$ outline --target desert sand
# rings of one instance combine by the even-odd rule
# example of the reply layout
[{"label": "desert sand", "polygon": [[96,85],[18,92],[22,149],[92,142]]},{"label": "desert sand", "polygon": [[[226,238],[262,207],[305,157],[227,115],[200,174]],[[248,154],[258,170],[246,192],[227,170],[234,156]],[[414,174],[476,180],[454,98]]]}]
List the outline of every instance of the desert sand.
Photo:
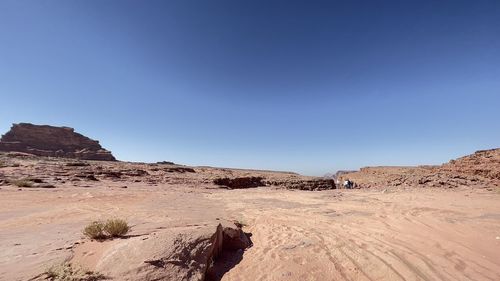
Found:
[{"label": "desert sand", "polygon": [[[80,161],[5,153],[0,155],[2,160],[0,199],[0,280],[43,280],[43,272],[49,267],[66,261],[103,274],[114,280],[500,280],[500,190],[495,186],[479,188],[432,188],[397,187],[345,190],[304,191],[269,185],[254,188],[229,189],[213,184],[213,178],[229,176],[257,175],[275,181],[310,181],[311,177],[304,177],[291,173],[183,166],[170,164],[147,164],[118,162]],[[241,224],[252,245],[244,250],[225,251],[214,257],[211,266],[188,258],[211,247],[218,224],[234,226],[233,222]],[[102,241],[91,241],[82,235],[82,228],[91,221],[109,218],[125,218],[133,228],[125,238]],[[9,178],[33,177],[43,182],[30,187],[13,186]]]}]

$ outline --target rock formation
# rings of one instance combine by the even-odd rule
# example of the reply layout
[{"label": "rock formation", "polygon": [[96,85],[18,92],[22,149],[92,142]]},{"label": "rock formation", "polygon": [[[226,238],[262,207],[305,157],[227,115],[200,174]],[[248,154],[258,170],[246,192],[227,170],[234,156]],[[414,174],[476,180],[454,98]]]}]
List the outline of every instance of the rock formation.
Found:
[{"label": "rock formation", "polygon": [[225,186],[234,189],[250,188],[253,187],[265,186],[265,183],[262,182],[263,178],[261,177],[255,177],[251,176],[253,177],[248,177],[226,178],[228,177],[214,179],[214,184],[222,186]]},{"label": "rock formation", "polygon": [[476,177],[484,178],[492,180],[500,180],[500,149],[491,149],[487,150],[483,150],[477,151],[473,154],[462,157],[445,164],[440,167],[440,171],[444,173],[446,172],[450,173],[459,174],[463,176]]},{"label": "rock formation", "polygon": [[336,189],[335,180],[327,178],[322,179],[321,177],[317,179],[292,179],[274,180],[270,180],[266,181],[266,185],[282,187],[288,189],[308,190],[311,191],[323,190]]},{"label": "rock formation", "polygon": [[456,159],[442,165],[438,166],[398,167],[369,167],[361,168],[359,172],[354,172],[340,175],[341,179],[352,179],[360,188],[399,186],[417,186],[440,187],[480,186],[484,187],[491,186],[500,186],[500,149],[495,149],[477,151],[473,154]]},{"label": "rock formation", "polygon": [[108,151],[102,148],[98,141],[89,138],[75,132],[73,128],[65,127],[57,127],[45,125],[35,125],[27,123],[20,123],[13,125],[9,132],[2,136],[0,140],[0,151],[11,151],[28,153],[40,156],[44,156],[61,157],[88,160],[116,161],[115,157]]},{"label": "rock formation", "polygon": [[243,231],[232,223],[225,221],[216,226],[210,225],[205,227],[177,229],[165,229],[146,235],[142,235],[116,241],[108,247],[103,247],[97,242],[90,242],[80,245],[81,249],[77,249],[72,261],[78,263],[85,259],[85,253],[90,249],[97,249],[96,257],[100,257],[92,270],[102,273],[107,277],[114,280],[178,280],[195,281],[218,280],[217,263],[224,263],[225,252],[229,255],[236,254],[251,246],[251,242]]}]

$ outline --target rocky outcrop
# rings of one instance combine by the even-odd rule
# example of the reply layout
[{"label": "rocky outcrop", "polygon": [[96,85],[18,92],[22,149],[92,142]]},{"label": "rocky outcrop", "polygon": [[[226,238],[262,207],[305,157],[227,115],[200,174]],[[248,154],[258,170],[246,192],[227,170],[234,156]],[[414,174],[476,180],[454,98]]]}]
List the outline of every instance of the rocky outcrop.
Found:
[{"label": "rocky outcrop", "polygon": [[[222,254],[227,251],[231,252],[244,250],[252,244],[244,232],[240,228],[229,222],[224,222],[215,226],[209,226],[201,228],[167,229],[144,236],[139,236],[111,242],[109,247],[97,247],[103,251],[95,254],[100,257],[92,270],[99,272],[114,280],[143,280],[147,281],[158,280],[171,280],[204,281],[217,274],[212,268]],[[80,256],[79,252],[86,253],[85,247],[93,248],[97,242],[89,241],[76,250],[76,254],[72,261],[78,264],[85,255]]]},{"label": "rocky outcrop", "polygon": [[488,150],[483,150],[477,151],[473,154],[456,159],[449,162],[441,166],[439,170],[444,173],[452,173],[465,176],[472,177],[478,177],[493,180],[500,180],[500,149],[492,149]]},{"label": "rocky outcrop", "polygon": [[313,191],[314,190],[321,190],[334,189],[336,188],[334,180],[325,178],[297,179],[275,179],[277,178],[266,179],[262,177],[238,177],[236,178],[218,178],[213,181],[216,185],[224,186],[229,188],[236,189],[249,188],[263,186],[272,186],[284,188],[288,189],[307,190]]},{"label": "rocky outcrop", "polygon": [[334,189],[336,188],[334,179],[323,178],[325,179],[317,178],[319,179],[311,179],[307,180],[303,179],[294,179],[292,180],[288,179],[282,180],[270,180],[266,181],[266,185],[282,187],[288,189],[308,190],[311,191],[323,190]]},{"label": "rocky outcrop", "polygon": [[263,186],[265,186],[265,184],[262,177],[238,177],[236,178],[218,178],[213,180],[214,184],[227,187],[234,189],[249,188]]},{"label": "rocky outcrop", "polygon": [[57,127],[45,125],[35,125],[27,123],[21,123],[13,125],[9,132],[2,136],[0,140],[0,151],[11,151],[29,153],[34,155],[92,160],[115,161],[115,157],[108,151],[102,148],[98,141],[89,138],[75,132],[73,128],[65,127]]},{"label": "rocky outcrop", "polygon": [[364,188],[377,187],[406,186],[421,187],[446,187],[450,188],[457,187],[481,187],[500,186],[500,149],[492,149],[478,151],[470,155],[459,158],[439,166],[398,167],[366,167],[357,172],[342,174],[340,179],[349,179],[355,182],[358,187]]}]

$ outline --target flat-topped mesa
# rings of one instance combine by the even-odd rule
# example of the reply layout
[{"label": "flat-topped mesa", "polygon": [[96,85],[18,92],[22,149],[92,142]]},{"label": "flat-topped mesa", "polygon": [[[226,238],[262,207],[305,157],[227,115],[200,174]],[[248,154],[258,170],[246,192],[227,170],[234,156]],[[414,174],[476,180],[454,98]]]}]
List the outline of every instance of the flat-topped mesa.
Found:
[{"label": "flat-topped mesa", "polygon": [[98,141],[89,138],[75,132],[73,128],[65,127],[58,127],[46,125],[36,125],[28,123],[19,123],[12,126],[9,132],[3,135],[0,140],[0,151],[14,152],[23,152],[41,156],[45,156],[71,158],[86,160],[116,161],[115,157],[108,151],[102,148]]}]

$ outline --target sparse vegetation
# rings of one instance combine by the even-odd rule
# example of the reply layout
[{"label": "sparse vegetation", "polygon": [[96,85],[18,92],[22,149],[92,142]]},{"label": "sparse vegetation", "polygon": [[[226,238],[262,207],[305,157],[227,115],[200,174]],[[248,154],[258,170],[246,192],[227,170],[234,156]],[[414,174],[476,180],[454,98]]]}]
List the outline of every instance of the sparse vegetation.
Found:
[{"label": "sparse vegetation", "polygon": [[108,219],[104,227],[105,232],[110,236],[113,237],[119,237],[123,236],[129,232],[130,228],[125,220],[121,219]]},{"label": "sparse vegetation", "polygon": [[9,180],[9,183],[18,187],[33,187],[34,182],[27,179],[18,179],[16,180]]},{"label": "sparse vegetation", "polygon": [[16,179],[12,179],[6,180],[7,183],[18,187],[33,188],[53,188],[57,187],[52,184],[44,182],[43,179],[39,178],[29,177],[28,178]]},{"label": "sparse vegetation", "polygon": [[104,231],[105,224],[101,221],[93,221],[93,222],[86,226],[83,231],[83,234],[91,239],[97,239],[95,240],[105,239],[106,235]]},{"label": "sparse vegetation", "polygon": [[83,231],[84,235],[91,239],[102,240],[107,238],[122,237],[130,231],[130,227],[126,221],[122,219],[109,219],[105,222],[101,221],[95,221],[86,226]]},{"label": "sparse vegetation", "polygon": [[233,223],[239,228],[245,227],[249,225],[243,221],[245,220],[241,219],[238,219],[240,220],[234,220]]},{"label": "sparse vegetation", "polygon": [[72,266],[70,263],[64,263],[60,265],[53,266],[46,270],[45,275],[47,280],[56,281],[95,281],[107,279],[104,275],[77,267]]}]

